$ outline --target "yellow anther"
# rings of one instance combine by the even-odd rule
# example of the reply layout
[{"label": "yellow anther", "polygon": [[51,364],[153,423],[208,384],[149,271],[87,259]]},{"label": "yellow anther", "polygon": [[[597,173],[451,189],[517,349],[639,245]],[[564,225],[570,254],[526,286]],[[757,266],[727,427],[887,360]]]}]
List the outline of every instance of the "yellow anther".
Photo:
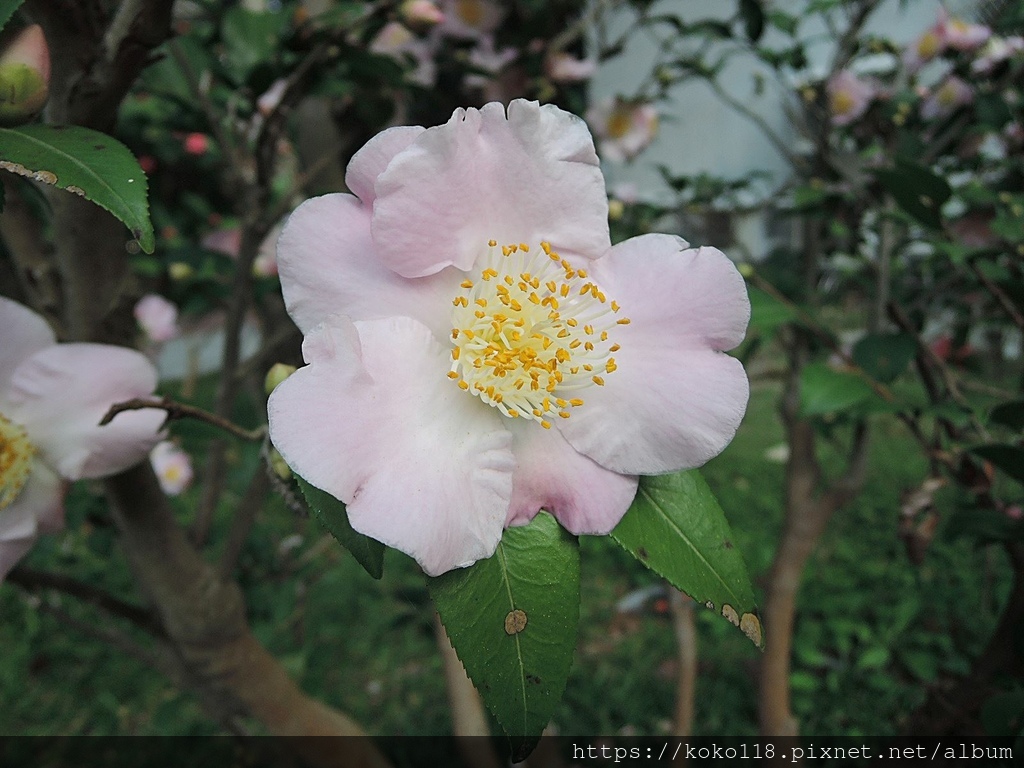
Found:
[{"label": "yellow anther", "polygon": [[577,275],[581,278],[585,278],[589,275],[588,274],[584,269],[577,269],[576,271]]},{"label": "yellow anther", "polygon": [[460,347],[453,347],[451,354],[453,360],[458,360],[460,355],[461,349]]},{"label": "yellow anther", "polygon": [[497,245],[497,241],[493,239],[492,239],[488,241],[488,245],[491,247],[495,247]]},{"label": "yellow anther", "polygon": [[541,420],[540,424],[543,428],[547,429],[551,429],[551,423],[545,420]]},{"label": "yellow anther", "polygon": [[616,321],[616,323],[620,325],[627,325],[631,322],[629,318],[622,318]]},{"label": "yellow anther", "polygon": [[592,379],[595,384],[599,386],[604,386],[605,383],[603,378],[597,375],[593,375]]},{"label": "yellow anther", "polygon": [[566,325],[573,328],[577,327],[578,323],[578,321],[574,318],[568,318],[566,321]]},{"label": "yellow anther", "polygon": [[610,304],[611,308],[614,312],[618,312],[621,308],[616,301],[613,300]]},{"label": "yellow anther", "polygon": [[529,247],[527,244],[521,243],[519,245],[519,249],[520,249],[525,252],[529,252]]},{"label": "yellow anther", "polygon": [[455,371],[449,371],[447,375],[450,378],[454,380],[459,378],[459,374]]},{"label": "yellow anther", "polygon": [[464,380],[460,380],[458,383],[459,388],[465,391],[469,389],[469,387],[468,383]]},{"label": "yellow anther", "polygon": [[584,404],[584,400],[580,398],[574,398],[569,401],[571,406],[576,407],[582,406]]},{"label": "yellow anther", "polygon": [[558,413],[559,417],[566,419],[570,418],[571,414],[569,412],[565,411],[561,411]]},{"label": "yellow anther", "polygon": [[570,286],[564,282],[559,289],[559,294],[564,298],[568,297],[570,290]]},{"label": "yellow anther", "polygon": [[474,315],[479,319],[483,319],[486,315],[486,313],[481,310],[475,310]]},{"label": "yellow anther", "polygon": [[577,349],[583,343],[578,339],[574,339],[569,345],[570,349]]},{"label": "yellow anther", "polygon": [[621,346],[618,344],[614,344],[609,348],[609,352],[616,352],[620,350]]},{"label": "yellow anther", "polygon": [[467,279],[460,283],[460,287],[468,289],[473,287],[473,283],[471,280]]},{"label": "yellow anther", "polygon": [[[482,298],[477,298],[474,303],[482,307],[486,307],[487,303],[486,299]],[[462,305],[465,306],[467,305]]]},{"label": "yellow anther", "polygon": [[617,365],[615,362],[614,358],[609,358],[605,366],[606,373],[611,373],[617,370]]}]

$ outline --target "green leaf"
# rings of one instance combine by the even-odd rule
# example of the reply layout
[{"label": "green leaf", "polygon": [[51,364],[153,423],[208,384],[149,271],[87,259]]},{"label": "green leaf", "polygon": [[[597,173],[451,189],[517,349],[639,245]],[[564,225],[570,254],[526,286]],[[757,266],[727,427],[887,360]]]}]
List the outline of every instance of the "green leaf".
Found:
[{"label": "green leaf", "polygon": [[771,335],[781,326],[796,319],[798,314],[795,309],[785,304],[769,294],[753,286],[748,286],[748,293],[751,306],[751,315],[750,328],[764,335]]},{"label": "green leaf", "polygon": [[739,10],[744,22],[744,27],[747,37],[751,42],[756,43],[761,37],[763,33],[765,24],[765,14],[760,0],[740,0],[739,6]]},{"label": "green leaf", "polygon": [[146,175],[128,148],[108,135],[86,128],[77,126],[28,125],[17,128],[0,128],[0,168],[79,194],[113,214],[130,229],[143,251],[152,254],[155,244],[154,230],[149,216]]},{"label": "green leaf", "polygon": [[383,574],[383,560],[386,547],[380,542],[356,531],[350,524],[344,504],[330,494],[311,485],[301,477],[295,476],[300,489],[310,509],[319,521],[355,558],[371,577],[379,580]]},{"label": "green leaf", "polygon": [[0,0],[0,29],[2,29],[10,19],[18,8],[19,8],[25,0]]},{"label": "green leaf", "polygon": [[694,470],[675,474],[641,478],[637,496],[621,522],[611,533],[612,538],[645,565],[695,600],[720,613],[740,629],[759,647],[763,647],[763,632],[756,611],[753,592],[741,554],[734,546],[730,529],[720,506],[699,472]]},{"label": "green leaf", "polygon": [[877,381],[888,383],[896,379],[906,368],[917,352],[917,343],[911,335],[899,333],[889,334],[869,334],[858,341],[852,351],[852,360],[870,376]]},{"label": "green leaf", "polygon": [[240,6],[228,9],[223,18],[222,34],[227,51],[227,61],[232,72],[241,81],[245,81],[253,69],[261,63],[270,60],[279,46],[279,38],[283,34],[288,18],[287,14],[280,12],[261,12],[251,11]]},{"label": "green leaf", "polygon": [[1002,403],[991,410],[990,417],[991,421],[1005,426],[1017,431],[1024,430],[1024,400],[1018,400],[1009,402]]},{"label": "green leaf", "polygon": [[805,416],[817,416],[845,410],[866,400],[873,394],[869,384],[857,375],[835,370],[822,363],[814,363],[805,367],[801,375],[800,406],[801,414]]},{"label": "green leaf", "polygon": [[1012,445],[1000,444],[990,444],[971,449],[972,453],[991,463],[1011,477],[1020,482],[1024,482],[1024,449]]},{"label": "green leaf", "polygon": [[926,167],[898,157],[894,168],[881,170],[876,173],[876,178],[905,212],[927,227],[939,230],[942,225],[940,209],[953,192],[945,180]]},{"label": "green leaf", "polygon": [[579,542],[543,511],[528,526],[507,528],[494,556],[463,569],[457,569],[428,580],[429,591],[454,648],[489,709],[510,738],[516,762],[523,759],[537,743],[564,691],[576,642],[580,599]]}]

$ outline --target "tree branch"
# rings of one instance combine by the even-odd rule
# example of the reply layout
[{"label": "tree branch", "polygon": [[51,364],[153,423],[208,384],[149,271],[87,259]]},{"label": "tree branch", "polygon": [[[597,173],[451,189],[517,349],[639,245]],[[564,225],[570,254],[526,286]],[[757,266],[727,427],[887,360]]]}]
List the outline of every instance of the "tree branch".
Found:
[{"label": "tree branch", "polygon": [[99,423],[100,427],[107,425],[119,414],[123,412],[146,409],[160,409],[166,411],[165,425],[172,421],[189,418],[205,422],[241,439],[251,442],[260,442],[266,438],[266,427],[261,427],[251,430],[245,429],[226,419],[197,407],[177,402],[168,397],[162,398],[135,398],[112,405]]}]

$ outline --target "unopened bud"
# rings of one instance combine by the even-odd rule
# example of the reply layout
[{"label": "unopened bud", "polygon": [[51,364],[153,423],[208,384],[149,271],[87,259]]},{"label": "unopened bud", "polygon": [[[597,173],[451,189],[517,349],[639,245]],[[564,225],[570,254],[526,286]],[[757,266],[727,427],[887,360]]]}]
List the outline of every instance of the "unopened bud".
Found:
[{"label": "unopened bud", "polygon": [[415,30],[422,31],[440,23],[444,20],[444,15],[435,3],[430,0],[405,0],[400,7],[399,12],[401,19],[406,25]]},{"label": "unopened bud", "polygon": [[31,25],[18,33],[0,54],[0,125],[18,125],[26,122],[42,109],[47,100],[50,77],[50,57],[45,37],[40,25]]},{"label": "unopened bud", "polygon": [[278,477],[283,480],[289,480],[292,474],[290,468],[281,455],[275,448],[271,448],[268,457],[268,461],[271,468]]},{"label": "unopened bud", "polygon": [[621,200],[615,199],[610,199],[608,205],[608,216],[611,221],[615,221],[621,218],[625,211],[625,205]]},{"label": "unopened bud", "polygon": [[266,376],[264,384],[265,391],[268,395],[283,381],[296,371],[296,367],[294,366],[282,363],[277,363],[271,367]]}]

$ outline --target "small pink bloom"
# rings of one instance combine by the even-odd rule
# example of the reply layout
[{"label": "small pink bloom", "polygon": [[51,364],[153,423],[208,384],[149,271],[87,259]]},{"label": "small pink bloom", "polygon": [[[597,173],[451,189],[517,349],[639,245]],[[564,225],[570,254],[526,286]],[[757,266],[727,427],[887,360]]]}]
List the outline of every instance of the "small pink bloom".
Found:
[{"label": "small pink bloom", "polygon": [[877,94],[877,90],[873,84],[858,77],[849,70],[842,70],[829,79],[826,88],[829,100],[829,107],[832,124],[838,126],[848,125],[861,117],[866,111]]},{"label": "small pink bloom", "polygon": [[991,72],[1001,63],[1024,51],[1024,37],[1019,36],[1005,37],[992,37],[981,50],[978,58],[971,65],[972,71],[979,74],[987,74]]},{"label": "small pink bloom", "polygon": [[276,249],[277,241],[283,226],[283,222],[276,225],[267,235],[261,244],[257,255],[253,263],[253,273],[260,277],[273,277],[278,275],[278,270]]},{"label": "small pink bloom", "polygon": [[51,66],[48,46],[41,25],[33,24],[20,31],[0,54],[0,124],[15,124],[24,122],[40,111],[47,101]]},{"label": "small pink bloom", "polygon": [[584,122],[552,105],[517,100],[457,111],[446,124],[434,127],[395,126],[377,135],[353,156],[345,177],[352,194],[331,194],[306,201],[288,218],[277,247],[285,306],[303,334],[304,366],[273,389],[268,406],[272,442],[296,474],[345,503],[352,527],[412,556],[433,576],[493,555],[505,526],[527,524],[543,507],[575,534],[606,534],[618,523],[636,495],[638,474],[658,474],[701,465],[729,443],[747,406],[748,383],[740,362],[724,353],[743,339],[750,312],[744,281],[728,257],[713,248],[692,248],[675,236],[651,233],[611,246],[606,191],[593,141]]},{"label": "small pink bloom", "polygon": [[397,21],[391,21],[384,25],[370,44],[369,50],[374,53],[387,56],[402,64],[411,59],[415,66],[406,75],[406,80],[425,87],[432,87],[436,80],[436,65],[434,59],[435,50],[430,41],[419,38],[406,27]]},{"label": "small pink bloom", "polygon": [[507,10],[504,5],[493,0],[441,0],[441,10],[444,17],[442,22],[435,28],[438,33],[444,36],[467,40],[477,39],[493,33],[501,23],[507,14]]},{"label": "small pink bloom", "polygon": [[599,140],[599,147],[603,158],[619,162],[633,159],[651,143],[657,134],[658,126],[658,113],[651,103],[629,101],[619,98],[613,98],[596,103],[587,111],[586,119]]},{"label": "small pink bloom", "polygon": [[920,110],[923,119],[929,120],[950,115],[958,108],[972,102],[974,97],[973,88],[959,77],[950,76],[922,102]]},{"label": "small pink bloom", "polygon": [[114,474],[142,461],[159,439],[164,416],[158,411],[146,410],[121,413],[106,427],[97,426],[112,404],[152,394],[156,384],[156,370],[140,353],[126,348],[90,343],[56,344],[52,331],[40,316],[16,302],[0,297],[0,580],[30,548],[39,534],[59,531],[64,525],[63,500],[68,481]]},{"label": "small pink bloom", "polygon": [[154,294],[148,294],[139,300],[134,309],[135,318],[148,337],[155,342],[165,342],[179,335],[178,318],[178,309],[175,305],[160,295]]},{"label": "small pink bloom", "polygon": [[165,494],[172,496],[179,495],[190,486],[194,475],[191,456],[170,441],[162,441],[153,448],[150,454],[150,461],[156,474],[161,487]]},{"label": "small pink bloom", "polygon": [[403,22],[414,29],[423,30],[438,24],[444,21],[444,15],[435,3],[430,0],[405,0],[400,7],[399,12]]},{"label": "small pink bloom", "polygon": [[148,175],[152,174],[156,170],[157,162],[155,158],[149,155],[140,155],[137,159],[142,170]]},{"label": "small pink bloom", "polygon": [[579,59],[567,53],[560,51],[548,56],[545,62],[546,74],[551,81],[558,83],[574,83],[586,81],[593,76],[597,68],[597,62],[593,59]]},{"label": "small pink bloom", "polygon": [[945,11],[940,11],[940,34],[947,47],[963,52],[975,50],[987,41],[991,35],[991,31],[987,26],[969,23],[961,19],[948,17]]},{"label": "small pink bloom", "polygon": [[935,58],[944,51],[945,43],[939,26],[930,29],[907,47],[902,56],[905,67],[911,72],[916,72],[925,63]]},{"label": "small pink bloom", "polygon": [[240,250],[241,242],[241,227],[236,225],[220,228],[207,233],[200,242],[202,247],[222,254],[232,258],[237,258]]},{"label": "small pink bloom", "polygon": [[468,54],[468,63],[476,69],[484,71],[488,75],[470,74],[465,77],[465,82],[468,87],[483,88],[508,65],[518,57],[518,50],[512,47],[506,47],[499,50],[495,48],[495,42],[492,36],[486,35],[480,38]]},{"label": "small pink bloom", "polygon": [[1004,510],[1005,515],[1012,520],[1020,520],[1024,515],[1024,509],[1019,505],[1014,504],[1012,505],[1007,505]]},{"label": "small pink bloom", "polygon": [[204,133],[194,132],[188,134],[185,138],[183,145],[186,152],[193,155],[201,155],[206,153],[209,148],[209,139]]}]

